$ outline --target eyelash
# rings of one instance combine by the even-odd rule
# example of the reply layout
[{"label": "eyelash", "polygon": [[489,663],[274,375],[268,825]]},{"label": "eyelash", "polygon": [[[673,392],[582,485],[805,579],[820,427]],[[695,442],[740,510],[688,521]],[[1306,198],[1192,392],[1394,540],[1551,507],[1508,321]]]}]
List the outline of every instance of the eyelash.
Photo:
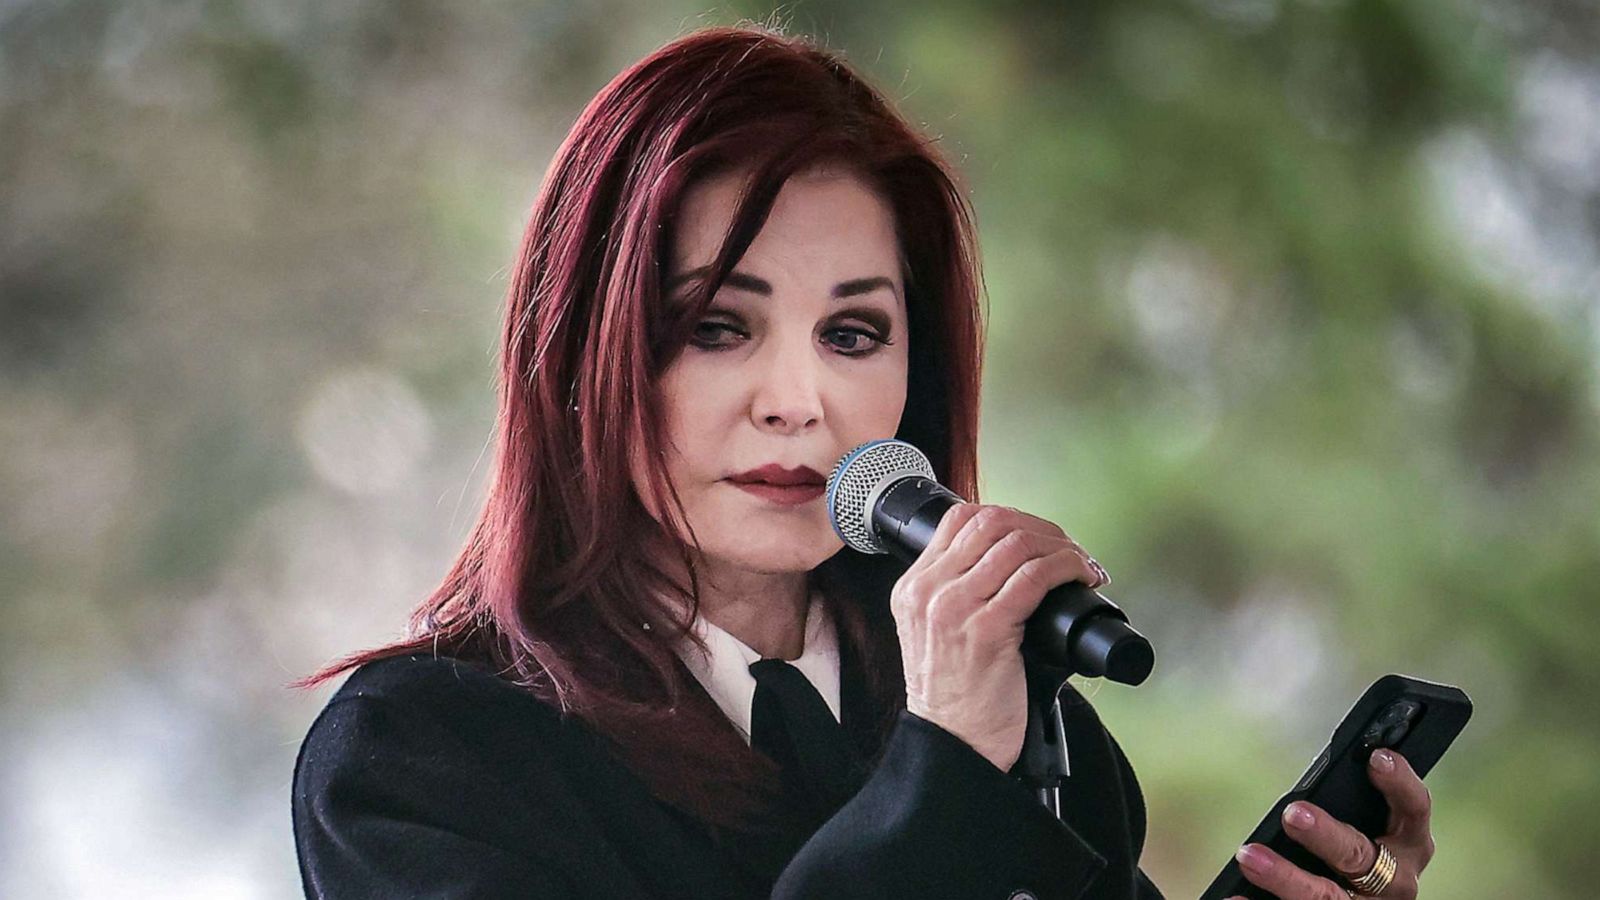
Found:
[{"label": "eyelash", "polygon": [[[866,350],[854,351],[839,349],[840,355],[855,358],[865,357],[875,353],[884,346],[892,345],[894,341],[862,328],[848,327],[829,328],[829,332],[842,332],[859,335],[874,342],[874,346]],[[705,320],[696,325],[695,330],[710,327],[732,332],[747,337],[746,333],[730,323],[710,320]],[[712,352],[721,352],[732,348],[733,344],[712,344],[691,337],[691,342],[698,348]]]}]

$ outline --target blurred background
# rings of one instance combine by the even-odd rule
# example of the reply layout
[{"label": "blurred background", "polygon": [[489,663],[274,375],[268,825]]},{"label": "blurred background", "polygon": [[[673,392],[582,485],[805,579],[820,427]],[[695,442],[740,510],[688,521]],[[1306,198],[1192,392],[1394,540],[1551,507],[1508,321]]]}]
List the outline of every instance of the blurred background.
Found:
[{"label": "blurred background", "polygon": [[333,687],[297,694],[283,685],[343,653],[398,637],[409,609],[439,582],[475,517],[486,472],[499,313],[520,228],[555,147],[586,101],[620,69],[688,29],[754,18],[815,35],[861,68],[940,143],[970,183],[985,250],[990,322],[982,451],[984,501],[1024,506],[1061,524],[1110,568],[1119,600],[1162,652],[1145,687],[1083,686],[1136,766],[1151,812],[1145,867],[1174,900],[1197,895],[1370,681],[1391,670],[1461,685],[1477,703],[1475,719],[1431,777],[1439,855],[1423,881],[1426,898],[1594,897],[1600,612],[1600,9],[1574,0],[1083,0],[693,4],[669,0],[443,3],[0,1],[0,793],[0,896],[286,898],[300,895],[289,817],[289,783],[297,745]]}]

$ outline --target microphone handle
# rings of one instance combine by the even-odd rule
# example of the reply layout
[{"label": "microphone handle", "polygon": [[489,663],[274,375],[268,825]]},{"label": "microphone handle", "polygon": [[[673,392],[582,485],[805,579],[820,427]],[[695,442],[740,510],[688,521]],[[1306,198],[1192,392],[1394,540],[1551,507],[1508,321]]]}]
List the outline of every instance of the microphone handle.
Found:
[{"label": "microphone handle", "polygon": [[[1070,582],[1051,589],[1025,624],[1023,650],[1046,664],[1091,677],[1104,677],[1134,686],[1143,682],[1153,669],[1154,653],[1149,641],[1129,624],[1127,616],[1119,606],[1081,582]],[[921,476],[909,476],[889,485],[873,505],[872,515],[875,531],[890,552],[909,566],[929,544],[941,518],[950,507],[964,500],[937,482]]]}]

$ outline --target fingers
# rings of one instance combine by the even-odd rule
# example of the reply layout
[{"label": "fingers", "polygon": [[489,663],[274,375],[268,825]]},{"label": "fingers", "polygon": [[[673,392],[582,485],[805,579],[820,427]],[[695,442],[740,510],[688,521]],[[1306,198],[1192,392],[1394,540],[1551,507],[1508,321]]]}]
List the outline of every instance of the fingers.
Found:
[{"label": "fingers", "polygon": [[991,605],[999,607],[987,614],[1013,627],[1025,619],[1050,588],[1076,579],[1097,588],[1110,580],[1104,569],[1055,524],[1009,507],[960,502],[947,509],[927,547],[902,579],[917,581],[922,590],[905,592],[924,597],[919,606],[937,607],[941,616],[954,615],[959,619]]},{"label": "fingers", "polygon": [[1253,884],[1284,900],[1347,900],[1348,896],[1344,888],[1327,879],[1312,875],[1287,860],[1262,844],[1253,843],[1242,846],[1236,856],[1242,875]]},{"label": "fingers", "polygon": [[1098,580],[1110,580],[1108,576],[1080,545],[1052,522],[1009,507],[960,502],[946,511],[927,547],[917,560],[928,568],[937,567],[951,580],[962,574],[976,564],[993,545],[1011,533],[1017,531],[1038,534],[1051,545],[1062,544],[1083,556],[1099,574]]},{"label": "fingers", "polygon": [[1008,534],[992,546],[978,562],[952,585],[953,589],[986,600],[988,606],[998,607],[993,613],[1002,618],[1012,617],[1011,604],[1019,602],[1028,607],[1021,615],[1026,616],[1048,590],[1074,579],[1096,587],[1102,584],[1105,578],[1093,567],[1085,554],[1060,540],[1032,532],[1019,530]]},{"label": "fingers", "polygon": [[1336,871],[1351,878],[1357,878],[1369,871],[1376,860],[1377,851],[1371,839],[1354,828],[1330,815],[1316,805],[1305,801],[1288,804],[1283,813],[1283,822],[1290,836],[1315,854]]},{"label": "fingers", "polygon": [[[1372,870],[1378,854],[1374,841],[1346,823],[1338,820],[1316,805],[1305,801],[1288,804],[1283,813],[1283,821],[1289,836],[1308,849],[1348,880],[1360,878]],[[1416,880],[1433,854],[1432,839],[1424,825],[1420,842],[1391,831],[1379,839],[1394,853],[1399,868],[1383,896],[1406,900],[1416,897]]]},{"label": "fingers", "polygon": [[1102,585],[1110,582],[1110,575],[1079,543],[1053,522],[1010,507],[1004,507],[1020,517],[1025,527],[1041,534],[1058,538],[1065,541],[1070,547],[1082,555],[1099,574]]},{"label": "fingers", "polygon": [[[1377,750],[1370,757],[1369,770],[1372,783],[1383,793],[1391,809],[1388,833],[1379,839],[1394,852],[1399,868],[1384,896],[1404,900],[1417,897],[1417,877],[1435,853],[1430,829],[1431,797],[1419,777],[1401,755],[1391,750]],[[1287,806],[1282,820],[1289,835],[1339,872],[1356,879],[1371,869],[1378,853],[1373,841],[1313,804],[1300,801]],[[1262,844],[1247,844],[1237,854],[1241,873],[1252,883],[1284,900],[1340,900],[1349,896],[1342,886],[1304,871]]]},{"label": "fingers", "polygon": [[949,579],[953,580],[976,564],[991,547],[1020,527],[1020,515],[1013,510],[996,506],[981,506],[952,540],[949,550],[933,565],[943,571]]},{"label": "fingers", "polygon": [[1044,534],[1062,538],[1072,543],[1075,548],[1082,549],[1056,524],[1046,519],[1028,513],[1013,507],[1006,506],[1001,508],[1008,510],[1021,520],[1026,529]]},{"label": "fingers", "polygon": [[[1425,785],[1402,755],[1392,750],[1380,749],[1373,752],[1369,760],[1370,780],[1385,796],[1390,808],[1388,832],[1399,840],[1421,849],[1424,844],[1430,844],[1431,796]],[[1427,857],[1431,859],[1432,853],[1429,845]]]},{"label": "fingers", "polygon": [[1075,579],[1095,588],[1101,585],[1108,579],[1081,552],[1063,548],[1054,553],[1029,559],[1010,573],[1001,587],[975,616],[997,619],[1020,628],[1051,589]]},{"label": "fingers", "polygon": [[937,589],[954,577],[944,573],[952,564],[952,548],[966,531],[969,523],[986,509],[982,504],[960,502],[951,506],[941,518],[928,545],[900,578],[891,597],[891,606],[897,621],[905,621],[924,615]]},{"label": "fingers", "polygon": [[981,504],[962,502],[950,507],[941,518],[928,545],[908,570],[924,567],[936,560],[942,558],[956,536],[971,518],[983,508]]}]

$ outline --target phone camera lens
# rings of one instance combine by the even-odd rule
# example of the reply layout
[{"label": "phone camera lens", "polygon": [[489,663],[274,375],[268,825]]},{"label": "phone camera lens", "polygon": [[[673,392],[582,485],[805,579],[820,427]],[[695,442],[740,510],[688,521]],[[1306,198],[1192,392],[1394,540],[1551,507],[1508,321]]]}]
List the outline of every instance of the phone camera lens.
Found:
[{"label": "phone camera lens", "polygon": [[1402,741],[1421,712],[1422,705],[1416,701],[1400,700],[1389,706],[1381,716],[1376,726],[1368,731],[1364,737],[1371,736],[1377,737],[1373,747],[1394,747]]},{"label": "phone camera lens", "polygon": [[1422,704],[1411,700],[1398,700],[1383,709],[1362,732],[1353,752],[1356,759],[1364,765],[1373,750],[1381,747],[1388,748],[1397,746],[1405,737],[1422,711]]}]

